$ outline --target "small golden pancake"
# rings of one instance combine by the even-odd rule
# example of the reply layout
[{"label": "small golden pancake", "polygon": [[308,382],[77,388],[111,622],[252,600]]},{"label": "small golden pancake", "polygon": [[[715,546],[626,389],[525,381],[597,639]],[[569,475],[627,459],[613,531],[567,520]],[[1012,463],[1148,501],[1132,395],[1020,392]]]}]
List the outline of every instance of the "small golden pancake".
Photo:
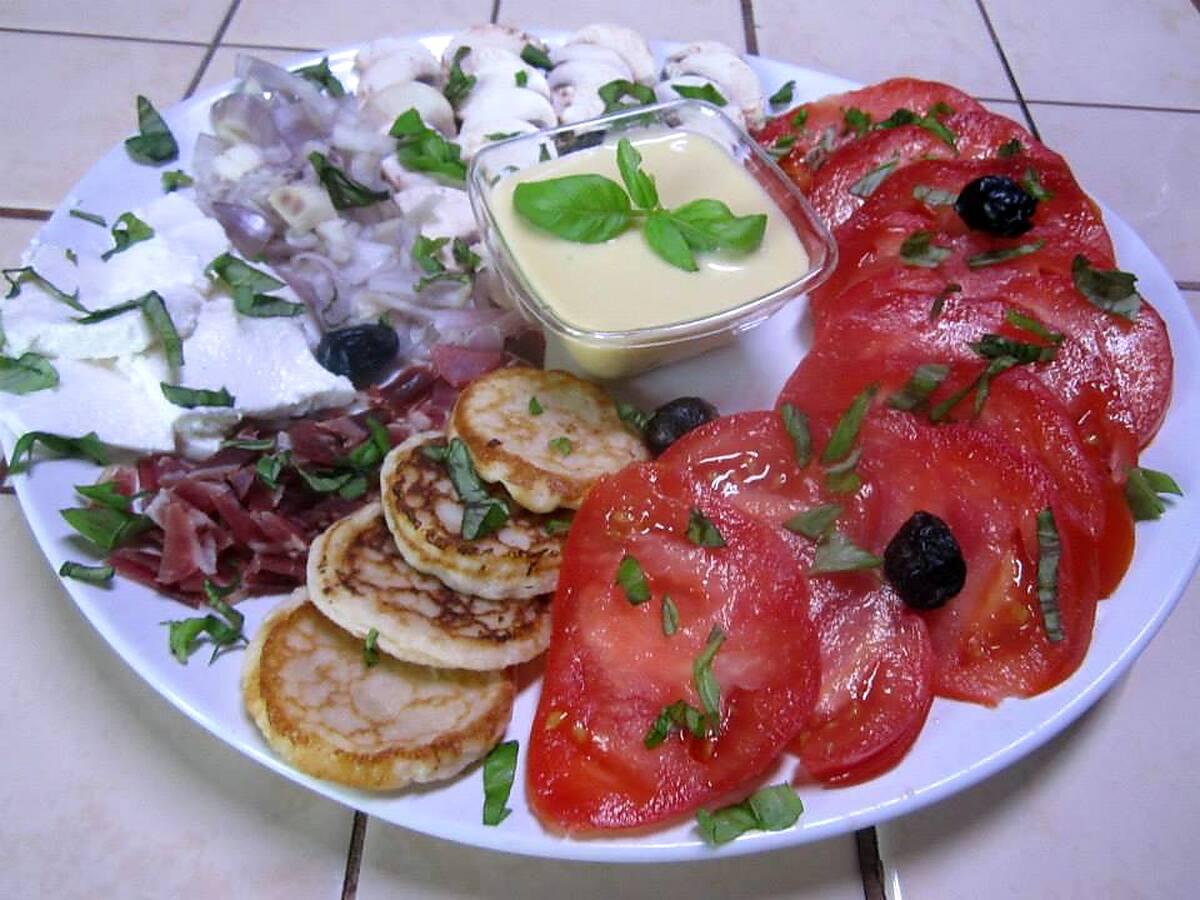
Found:
[{"label": "small golden pancake", "polygon": [[314,605],[340,627],[362,639],[376,628],[378,647],[393,657],[418,664],[477,670],[499,669],[535,658],[548,647],[550,628],[548,595],[526,600],[489,600],[452,591],[435,578],[420,573],[403,561],[378,503],[373,503],[334,524],[313,542],[308,558],[307,579],[309,594]]},{"label": "small golden pancake", "polygon": [[461,534],[464,509],[444,463],[429,458],[422,450],[425,446],[445,447],[445,437],[432,431],[412,436],[389,453],[381,466],[381,499],[387,523],[404,561],[419,571],[434,577],[455,591],[491,600],[528,599],[554,591],[561,562],[562,538],[549,532],[548,525],[552,518],[528,512],[513,502],[500,487],[489,486],[490,493],[508,503],[509,519],[499,530],[470,541]]},{"label": "small golden pancake", "polygon": [[365,664],[363,642],[340,629],[313,607],[302,588],[267,616],[247,648],[242,677],[243,701],[270,746],[287,762],[309,775],[366,790],[385,790],[447,778],[487,754],[503,734],[511,716],[515,686],[505,671],[479,672],[425,667],[397,661],[380,652],[375,666]]},{"label": "small golden pancake", "polygon": [[494,370],[468,385],[460,394],[447,424],[448,436],[463,439],[483,480],[502,483],[517,502],[531,511],[546,513],[561,507],[577,509],[594,480],[650,456],[643,442],[624,427],[613,402],[599,387],[568,372],[514,367]]}]

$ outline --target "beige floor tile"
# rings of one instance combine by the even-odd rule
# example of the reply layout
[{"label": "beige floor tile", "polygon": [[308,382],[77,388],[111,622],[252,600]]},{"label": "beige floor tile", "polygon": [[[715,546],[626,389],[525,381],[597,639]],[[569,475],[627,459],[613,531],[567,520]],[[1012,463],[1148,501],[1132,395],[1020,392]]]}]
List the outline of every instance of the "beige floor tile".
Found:
[{"label": "beige floor tile", "polygon": [[743,20],[739,0],[683,0],[673,3],[657,3],[640,0],[579,0],[567,3],[550,0],[501,0],[500,21],[522,27],[572,30],[594,22],[612,22],[636,29],[648,39],[687,41],[705,39],[721,41],[741,51],[745,49]]},{"label": "beige floor tile", "polygon": [[1064,0],[1040,3],[993,0],[986,7],[1023,93],[1028,98],[1200,108],[1200,15],[1189,0]]},{"label": "beige floor tile", "polygon": [[0,8],[0,27],[12,27],[81,33],[192,41],[210,43],[232,0],[126,0],[98,3],[93,0],[7,0]]},{"label": "beige floor tile", "polygon": [[79,615],[31,539],[13,497],[0,497],[0,569],[4,574],[5,618],[16,627],[0,656],[0,718],[6,738],[0,758],[0,896],[15,898],[177,897],[266,898],[335,897],[340,893],[352,812],[265,771],[192,724],[135,676]]},{"label": "beige floor tile", "polygon": [[304,51],[221,47],[213,55],[197,88],[198,93],[225,83],[234,79],[236,59],[239,54],[248,54],[278,65],[286,66],[307,55]]},{"label": "beige floor tile", "polygon": [[293,47],[332,48],[348,44],[363,42],[382,36],[415,32],[460,30],[470,24],[488,21],[492,11],[492,0],[444,0],[421,3],[387,3],[380,0],[344,0],[332,3],[327,0],[290,0],[285,15],[275,0],[242,0],[225,38],[229,42]]},{"label": "beige floor tile", "polygon": [[19,266],[21,255],[43,223],[39,221],[16,219],[0,218],[0,268],[9,268]]},{"label": "beige floor tile", "polygon": [[569,898],[573,900],[670,900],[687,897],[733,900],[768,900],[773,897],[794,900],[861,900],[863,892],[853,837],[848,836],[785,851],[716,861],[626,866],[533,859],[468,848],[401,829],[372,819],[368,826],[358,890],[359,900],[508,900],[512,898]]},{"label": "beige floor tile", "polygon": [[202,48],[86,38],[0,33],[0,58],[5,58],[6,136],[0,143],[0,170],[5,174],[0,189],[0,206],[51,208],[61,201],[73,183],[106,151],[136,129],[135,95],[144,94],[161,109],[178,102],[204,55]]},{"label": "beige floor tile", "polygon": [[881,828],[881,843],[893,897],[992,900],[1004,898],[1174,898],[1195,896],[1194,836],[1197,817],[1197,782],[1192,762],[1200,756],[1200,684],[1195,677],[1195,639],[1200,630],[1200,580],[1193,581],[1177,609],[1131,672],[1082,720],[1033,756],[964,794]]},{"label": "beige floor tile", "polygon": [[1084,188],[1103,200],[1130,223],[1166,265],[1173,277],[1180,280],[1200,280],[1200,184],[1195,175],[1195,147],[1200,146],[1200,115],[1031,104],[1031,110],[1046,143],[1066,156]]},{"label": "beige floor tile", "polygon": [[908,0],[886,3],[862,0],[798,4],[790,0],[754,0],[759,47],[761,54],[869,83],[904,74],[948,82],[974,95],[1004,99],[1014,96],[997,53],[975,4],[958,0]]}]

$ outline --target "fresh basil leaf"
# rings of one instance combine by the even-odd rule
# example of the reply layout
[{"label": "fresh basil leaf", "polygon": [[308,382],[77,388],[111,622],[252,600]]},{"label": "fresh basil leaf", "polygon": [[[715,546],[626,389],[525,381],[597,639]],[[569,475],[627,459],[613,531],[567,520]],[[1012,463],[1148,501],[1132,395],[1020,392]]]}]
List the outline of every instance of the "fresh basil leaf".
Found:
[{"label": "fresh basil leaf", "polygon": [[998,147],[996,153],[997,158],[1009,158],[1017,155],[1022,152],[1023,147],[1019,139],[1013,138]]},{"label": "fresh basil leaf", "polygon": [[808,115],[808,111],[807,107],[801,107],[795,111],[790,121],[791,127],[798,129],[802,129],[806,127]]},{"label": "fresh basil leaf", "polygon": [[615,578],[613,583],[620,586],[624,592],[627,600],[633,605],[639,605],[650,599],[650,593],[644,572],[638,560],[631,555],[625,554],[622,558],[618,566]]},{"label": "fresh basil leaf", "polygon": [[855,107],[851,107],[843,111],[844,124],[846,131],[853,131],[855,135],[860,137],[866,133],[871,127],[871,116],[860,109]]},{"label": "fresh basil leaf", "polygon": [[398,139],[397,159],[407,169],[440,176],[455,184],[465,183],[466,165],[461,158],[461,148],[456,144],[446,140],[439,132],[426,126],[415,108],[407,110],[397,118],[388,134]]},{"label": "fresh basil leaf", "polygon": [[612,239],[624,231],[632,220],[630,198],[618,183],[598,175],[578,175],[520,183],[513,193],[514,206],[518,214],[535,226],[571,241],[586,243],[599,243]]},{"label": "fresh basil leaf", "polygon": [[285,451],[280,453],[265,455],[259,458],[255,467],[256,473],[260,481],[269,488],[273,490],[277,488],[282,474],[290,459],[290,454]]},{"label": "fresh basil leaf", "polygon": [[489,826],[499,825],[512,811],[504,805],[508,802],[515,775],[519,743],[515,739],[494,746],[485,759],[483,768],[484,802],[482,820],[483,824]]},{"label": "fresh basil leaf", "polygon": [[368,472],[373,468],[380,464],[392,447],[391,436],[386,427],[369,414],[364,421],[368,431],[368,437],[350,451],[343,463],[359,472]]},{"label": "fresh basil leaf", "polygon": [[545,521],[544,528],[548,535],[555,536],[568,533],[573,521],[569,518],[553,518]]},{"label": "fresh basil leaf", "polygon": [[605,114],[651,104],[655,101],[655,95],[653,89],[645,85],[623,79],[616,79],[601,86],[598,90],[598,95],[605,105],[603,112]]},{"label": "fresh basil leaf", "polygon": [[880,558],[858,547],[840,531],[834,530],[827,535],[817,547],[809,573],[820,574],[853,571],[877,567],[883,562]]},{"label": "fresh basil leaf", "polygon": [[776,159],[780,159],[788,155],[797,143],[797,139],[796,135],[787,134],[779,136],[769,145],[765,148],[768,154]]},{"label": "fresh basil leaf", "polygon": [[725,107],[728,101],[711,82],[700,86],[694,86],[679,84],[671,84],[672,89],[680,96],[687,99],[692,99],[709,102],[719,107]]},{"label": "fresh basil leaf", "polygon": [[379,661],[379,654],[377,645],[379,633],[378,628],[372,627],[369,630],[364,641],[363,650],[363,659],[364,665],[368,668],[374,667]]},{"label": "fresh basil leaf", "polygon": [[276,446],[276,438],[235,438],[223,440],[220,445],[220,449],[234,449],[258,452],[263,452],[274,450]]},{"label": "fresh basil leaf", "polygon": [[522,132],[492,132],[484,135],[485,139],[492,142],[498,142],[519,136]]},{"label": "fresh basil leaf", "polygon": [[173,656],[182,664],[186,665],[191,654],[195,649],[200,636],[204,634],[209,624],[210,619],[219,626],[219,622],[214,615],[205,617],[195,617],[182,620],[175,620],[163,623],[169,625],[168,645]]},{"label": "fresh basil leaf", "polygon": [[955,293],[961,292],[962,286],[956,283],[948,283],[934,299],[930,312],[930,321],[935,321],[943,312],[945,304],[949,297]]},{"label": "fresh basil leaf", "polygon": [[55,387],[59,382],[58,373],[46,358],[36,353],[28,352],[15,359],[0,355],[0,391],[13,394],[22,395]]},{"label": "fresh basil leaf", "polygon": [[957,136],[932,113],[920,118],[916,123],[920,127],[930,132],[941,139],[945,143],[952,148],[956,148]]},{"label": "fresh basil leaf", "polygon": [[825,483],[827,488],[831,492],[841,494],[850,494],[856,492],[862,484],[861,478],[853,468],[843,471],[826,473]]},{"label": "fresh basil leaf", "polygon": [[389,199],[390,195],[387,191],[376,191],[352,179],[341,170],[329,162],[325,155],[314,151],[308,155],[308,159],[321,183],[325,188],[335,209],[340,210],[370,206],[376,203]]},{"label": "fresh basil leaf", "polygon": [[1148,521],[1160,519],[1165,512],[1167,507],[1159,494],[1183,495],[1182,490],[1172,477],[1166,473],[1143,467],[1133,467],[1128,470],[1124,491],[1127,503],[1135,521]]},{"label": "fresh basil leaf", "polygon": [[290,460],[293,470],[297,472],[309,489],[316,493],[333,493],[342,491],[354,477],[354,473],[342,471],[325,472],[311,471],[297,464],[294,460]]},{"label": "fresh basil leaf", "polygon": [[1141,304],[1141,298],[1135,288],[1137,275],[1117,270],[1102,270],[1092,267],[1084,255],[1076,255],[1072,264],[1072,276],[1076,288],[1093,305],[1109,313],[1134,321]]},{"label": "fresh basil leaf", "polygon": [[526,44],[520,54],[520,58],[529,65],[540,69],[548,71],[553,68],[553,63],[548,54],[543,50],[532,44]]},{"label": "fresh basil leaf", "polygon": [[751,214],[734,218],[727,222],[716,226],[715,231],[719,249],[741,253],[748,253],[760,247],[765,231],[768,217],[764,214]]},{"label": "fresh basil leaf", "polygon": [[527,86],[528,82],[528,72],[522,69],[515,72],[514,75],[514,86],[523,88]]},{"label": "fresh basil leaf", "polygon": [[678,610],[676,605],[669,595],[664,595],[662,599],[662,627],[664,635],[668,636],[672,636],[678,631],[679,617]]},{"label": "fresh basil leaf", "polygon": [[720,201],[712,199],[697,199],[670,211],[671,219],[691,248],[698,251],[710,252],[719,248],[718,229],[735,218],[728,206]]},{"label": "fresh basil leaf", "polygon": [[912,197],[931,207],[954,205],[957,199],[957,193],[924,185],[914,185],[912,192]]},{"label": "fresh basil leaf", "polygon": [[239,286],[232,291],[235,310],[241,315],[254,318],[293,317],[301,315],[305,312],[305,304],[292,302],[263,293],[256,293],[247,286]]},{"label": "fresh basil leaf", "polygon": [[71,508],[60,510],[60,514],[75,531],[104,551],[109,552],[151,527],[153,523],[148,517],[104,506],[97,507]]},{"label": "fresh basil leaf", "polygon": [[447,447],[444,460],[448,474],[459,498],[464,503],[464,513],[460,533],[466,540],[475,540],[499,530],[509,519],[509,509],[504,501],[489,494],[475,469],[466,445],[459,438],[452,438]]},{"label": "fresh basil leaf", "polygon": [[1063,333],[1052,330],[1035,318],[1014,309],[1008,309],[1005,314],[1005,321],[1015,327],[1032,333],[1057,345],[1061,344],[1065,338]]},{"label": "fresh basil leaf", "polygon": [[790,104],[794,99],[795,80],[789,80],[779,87],[768,99],[770,105],[776,107]]},{"label": "fresh basil leaf", "polygon": [[133,161],[145,164],[157,164],[171,161],[177,158],[179,150],[177,142],[165,122],[146,97],[139,95],[136,100],[139,134],[125,140],[125,146],[128,154]]},{"label": "fresh basil leaf", "polygon": [[821,455],[820,460],[823,465],[831,465],[843,460],[849,456],[862,424],[878,389],[878,385],[872,384],[855,397],[845,413],[839,418]]},{"label": "fresh basil leaf", "polygon": [[530,415],[537,416],[544,414],[544,408],[539,401],[536,395],[530,397],[528,404],[528,411]]},{"label": "fresh basil leaf", "polygon": [[793,532],[801,534],[813,540],[819,539],[829,531],[843,511],[841,504],[832,503],[817,506],[797,514],[784,523],[784,527]]},{"label": "fresh basil leaf", "polygon": [[644,738],[643,743],[647,749],[653,749],[661,744],[673,733],[686,731],[698,739],[704,739],[707,734],[703,713],[683,700],[679,700],[663,708]]},{"label": "fresh basil leaf", "polygon": [[162,345],[166,358],[170,364],[177,367],[183,365],[184,361],[181,338],[160,295],[156,292],[150,291],[138,300],[138,304],[147,323]]},{"label": "fresh basil leaf", "polygon": [[208,265],[206,272],[220,279],[231,290],[244,286],[254,292],[267,292],[285,287],[285,283],[266,272],[251,266],[229,253],[223,253],[217,257]]},{"label": "fresh basil leaf", "polygon": [[108,228],[106,219],[102,216],[76,208],[71,208],[68,213],[72,217],[85,221],[103,228]]},{"label": "fresh basil leaf", "polygon": [[1005,357],[1013,358],[1020,364],[1027,364],[1047,362],[1056,359],[1057,345],[1041,345],[1014,340],[992,333],[985,333],[981,339],[969,344],[972,350],[981,356],[990,360]]},{"label": "fresh basil leaf", "polygon": [[204,590],[208,603],[218,614],[159,623],[169,626],[168,643],[173,656],[182,664],[186,665],[191,655],[198,648],[201,637],[206,636],[214,649],[209,661],[210,665],[224,652],[247,642],[242,630],[245,618],[222,599],[236,588],[237,583],[224,587],[218,586],[206,579],[204,583]]},{"label": "fresh basil leaf", "polygon": [[444,272],[447,268],[438,255],[442,248],[450,241],[448,237],[429,238],[422,234],[418,234],[414,240],[411,252],[412,258],[426,275],[432,275]]},{"label": "fresh basil leaf", "polygon": [[1039,512],[1037,516],[1037,535],[1039,547],[1039,557],[1037,567],[1038,596],[1047,638],[1052,644],[1065,640],[1058,600],[1058,571],[1061,554],[1061,544],[1052,509],[1048,507]]},{"label": "fresh basil leaf", "polygon": [[659,200],[655,180],[639,168],[643,158],[627,138],[620,138],[617,148],[617,161],[620,174],[633,204],[642,209],[650,210],[659,206]]},{"label": "fresh basil leaf", "polygon": [[685,271],[694,272],[699,270],[692,250],[682,232],[668,213],[661,211],[653,211],[646,218],[643,230],[643,234],[647,244],[654,253],[669,264]]},{"label": "fresh basil leaf", "polygon": [[558,436],[548,441],[548,447],[551,451],[560,456],[569,456],[573,451],[573,445],[570,439],[564,436]]},{"label": "fresh basil leaf", "polygon": [[870,197],[899,164],[899,159],[895,158],[872,169],[852,184],[848,189],[851,194],[864,199]]},{"label": "fresh basil leaf", "polygon": [[166,193],[171,193],[180,189],[191,187],[194,183],[194,179],[184,171],[180,169],[164,171],[161,175],[161,184],[162,190]]},{"label": "fresh basil leaf", "polygon": [[121,493],[114,481],[106,481],[88,485],[76,485],[75,489],[77,493],[96,504],[110,508],[125,511],[130,510],[134,497]]},{"label": "fresh basil leaf", "polygon": [[193,409],[199,407],[233,407],[236,399],[223,387],[218,390],[196,389],[160,382],[160,387],[164,396],[171,404],[188,409]]},{"label": "fresh basil leaf", "polygon": [[917,122],[919,118],[916,113],[911,110],[904,108],[897,108],[889,117],[877,123],[874,127],[880,130],[889,130],[901,126],[913,124]]},{"label": "fresh basil leaf", "polygon": [[803,804],[793,788],[785,783],[759,789],[745,801],[710,812],[702,809],[697,812],[698,830],[706,843],[715,846],[727,843],[751,830],[782,831],[793,826],[803,812]]},{"label": "fresh basil leaf", "polygon": [[345,96],[345,90],[343,85],[330,69],[328,57],[324,57],[320,62],[291,70],[292,73],[311,82],[331,97],[338,98]]},{"label": "fresh basil leaf", "polygon": [[686,530],[686,536],[690,542],[699,546],[708,547],[722,547],[727,544],[717,527],[697,508],[692,507]]},{"label": "fresh basil leaf", "polygon": [[460,46],[456,51],[452,60],[443,94],[455,110],[459,107],[476,84],[476,76],[465,74],[461,67],[462,60],[471,52],[471,48],[467,46]]},{"label": "fresh basil leaf", "polygon": [[994,265],[1003,262],[1029,255],[1038,251],[1045,245],[1045,240],[1038,240],[1033,242],[1012,247],[994,250],[967,257],[966,262],[968,266],[973,269]]},{"label": "fresh basil leaf", "polygon": [[39,445],[46,451],[58,457],[87,459],[100,465],[109,464],[108,449],[99,439],[94,431],[79,437],[69,437],[41,431],[33,431],[22,434],[13,446],[8,466],[9,473],[20,473],[30,469],[33,462],[33,450]]},{"label": "fresh basil leaf", "polygon": [[1039,202],[1053,198],[1054,194],[1042,185],[1037,171],[1031,167],[1028,167],[1020,181],[1022,188],[1032,197]]},{"label": "fresh basil leaf", "polygon": [[628,403],[620,402],[616,404],[618,416],[623,423],[639,435],[643,434],[653,414]]},{"label": "fresh basil leaf", "polygon": [[101,585],[110,582],[114,576],[115,572],[114,568],[110,565],[89,566],[72,561],[65,561],[59,569],[58,574],[63,577],[68,577],[94,585]]},{"label": "fresh basil leaf", "polygon": [[951,249],[932,244],[933,237],[932,233],[926,230],[918,230],[907,237],[901,244],[899,253],[901,261],[906,265],[930,268],[937,268],[951,253]]},{"label": "fresh basil leaf", "polygon": [[153,228],[130,212],[126,212],[119,216],[110,231],[114,241],[114,246],[101,254],[101,260],[106,261],[116,254],[124,251],[133,245],[153,238],[155,234]]},{"label": "fresh basil leaf", "polygon": [[785,429],[792,441],[797,466],[802,469],[810,463],[812,452],[811,434],[809,429],[807,416],[797,410],[790,404],[785,403],[779,408],[780,416]]},{"label": "fresh basil leaf", "polygon": [[42,276],[31,266],[27,267],[4,269],[0,272],[8,283],[9,289],[5,295],[5,299],[12,299],[19,295],[24,284],[29,283],[42,290],[52,298],[80,312],[88,312],[78,300],[79,294],[78,289],[71,295],[58,288]]},{"label": "fresh basil leaf", "polygon": [[703,809],[697,810],[697,824],[699,833],[705,842],[713,846],[718,846],[729,842],[741,835],[758,827],[758,822],[749,806],[743,803],[724,807],[711,813]]},{"label": "fresh basil leaf", "polygon": [[923,407],[931,395],[947,377],[950,371],[948,366],[941,364],[923,364],[917,366],[912,375],[900,391],[890,397],[887,402],[891,408],[906,411],[913,411]]},{"label": "fresh basil leaf", "polygon": [[694,685],[708,719],[710,733],[715,733],[719,730],[721,715],[721,691],[712,669],[712,665],[716,654],[726,639],[726,634],[720,626],[713,626],[701,654],[693,661],[693,679]]},{"label": "fresh basil leaf", "polygon": [[84,316],[75,318],[75,321],[81,324],[95,324],[141,308],[143,301],[139,298],[91,312]]}]

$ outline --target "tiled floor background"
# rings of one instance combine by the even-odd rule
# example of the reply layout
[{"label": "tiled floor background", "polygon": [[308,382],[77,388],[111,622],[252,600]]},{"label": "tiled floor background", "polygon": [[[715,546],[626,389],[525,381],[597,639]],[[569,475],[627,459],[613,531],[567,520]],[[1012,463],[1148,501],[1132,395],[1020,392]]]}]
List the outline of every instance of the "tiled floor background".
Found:
[{"label": "tiled floor background", "polygon": [[[1200,583],[1194,581],[1174,616],[1129,676],[1074,728],[1022,763],[959,797],[878,829],[885,877],[862,880],[855,843],[848,837],[784,853],[711,865],[623,868],[526,860],[466,849],[374,822],[352,831],[352,814],[256,767],[175,713],[121,663],[79,617],[46,569],[11,497],[0,497],[0,561],[10,626],[22,629],[0,655],[0,719],[6,739],[0,752],[0,897],[352,897],[592,897],[879,897],[1187,897],[1195,893],[1190,851],[1200,809],[1194,761],[1200,757],[1200,692],[1192,663],[1200,622]],[[5,133],[0,149],[0,261],[13,265],[39,225],[90,163],[129,131],[132,95],[142,92],[163,107],[231,76],[235,53],[248,48],[272,58],[403,32],[456,29],[485,20],[567,29],[598,19],[623,22],[652,37],[715,38],[748,50],[869,82],[902,72],[954,82],[1031,126],[1071,160],[1082,183],[1126,218],[1165,262],[1194,310],[1200,310],[1200,184],[1193,159],[1200,142],[1200,5],[1183,0],[733,0],[581,0],[445,0],[439,3],[306,0],[4,0],[0,5],[0,54],[5,60]]]}]

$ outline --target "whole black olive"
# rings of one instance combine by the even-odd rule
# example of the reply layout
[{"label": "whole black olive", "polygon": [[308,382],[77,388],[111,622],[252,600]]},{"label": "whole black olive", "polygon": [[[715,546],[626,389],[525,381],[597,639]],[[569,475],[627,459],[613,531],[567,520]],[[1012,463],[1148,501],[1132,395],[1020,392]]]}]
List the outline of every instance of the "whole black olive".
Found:
[{"label": "whole black olive", "polygon": [[649,418],[644,431],[646,443],[655,455],[662,453],[673,443],[689,431],[718,417],[718,410],[710,403],[698,397],[684,397],[672,400],[658,407]]},{"label": "whole black olive", "polygon": [[358,388],[371,384],[397,354],[399,347],[399,338],[394,329],[382,324],[363,324],[327,332],[318,344],[316,358],[319,364],[331,372],[348,377]]},{"label": "whole black olive", "polygon": [[1038,201],[1021,187],[1016,181],[1006,176],[987,175],[968,183],[959,194],[955,203],[955,210],[969,228],[1002,237],[1016,237],[1025,233],[1033,226],[1032,220]]},{"label": "whole black olive", "polygon": [[966,575],[966,565],[960,547],[946,522],[931,513],[918,511],[907,520],[888,544],[884,554],[884,574],[907,605],[916,609],[926,610],[940,607],[962,590]]}]

